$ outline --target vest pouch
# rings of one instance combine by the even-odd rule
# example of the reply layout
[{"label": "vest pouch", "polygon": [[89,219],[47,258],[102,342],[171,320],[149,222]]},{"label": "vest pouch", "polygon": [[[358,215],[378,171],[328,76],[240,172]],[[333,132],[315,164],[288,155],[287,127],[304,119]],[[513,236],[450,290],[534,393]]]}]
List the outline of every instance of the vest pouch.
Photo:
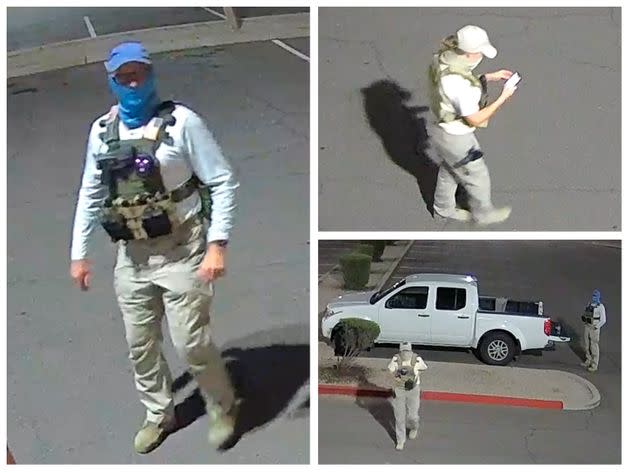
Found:
[{"label": "vest pouch", "polygon": [[119,240],[127,240],[125,241],[133,240],[134,238],[133,234],[127,226],[122,218],[118,218],[106,217],[101,221],[101,225],[112,239],[115,242]]},{"label": "vest pouch", "polygon": [[153,238],[168,235],[172,233],[172,224],[168,215],[163,209],[160,213],[148,216],[142,218],[142,225],[149,238]]},{"label": "vest pouch", "polygon": [[415,380],[411,379],[407,379],[404,384],[405,390],[409,391],[414,389],[415,385]]}]

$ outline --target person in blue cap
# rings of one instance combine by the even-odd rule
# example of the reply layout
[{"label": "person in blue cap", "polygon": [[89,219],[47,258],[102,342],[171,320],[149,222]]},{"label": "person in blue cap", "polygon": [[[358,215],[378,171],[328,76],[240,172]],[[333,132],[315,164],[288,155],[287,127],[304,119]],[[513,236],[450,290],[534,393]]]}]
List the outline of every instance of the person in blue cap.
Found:
[{"label": "person in blue cap", "polygon": [[205,397],[210,424],[209,442],[218,447],[232,437],[239,402],[219,350],[212,342],[209,323],[214,281],[224,274],[226,248],[232,226],[238,184],[230,164],[201,117],[182,104],[161,101],[156,88],[154,69],[147,50],[139,42],[128,42],[115,46],[105,64],[109,86],[117,101],[111,110],[93,123],[89,135],[82,179],[77,201],[72,235],[70,272],[73,280],[82,290],[88,290],[92,273],[88,256],[92,232],[100,224],[118,247],[114,278],[115,293],[122,314],[137,391],[147,415],[133,442],[137,453],[147,453],[158,447],[177,426],[171,389],[172,377],[162,351],[161,320],[166,315],[172,341],[179,354],[186,360]]},{"label": "person in blue cap", "polygon": [[601,301],[601,295],[600,290],[593,290],[591,302],[585,309],[582,319],[584,326],[584,338],[583,338],[585,353],[585,360],[582,364],[589,372],[593,372],[597,371],[599,362],[600,354],[599,348],[600,332],[601,327],[606,323],[606,313],[604,305]]}]

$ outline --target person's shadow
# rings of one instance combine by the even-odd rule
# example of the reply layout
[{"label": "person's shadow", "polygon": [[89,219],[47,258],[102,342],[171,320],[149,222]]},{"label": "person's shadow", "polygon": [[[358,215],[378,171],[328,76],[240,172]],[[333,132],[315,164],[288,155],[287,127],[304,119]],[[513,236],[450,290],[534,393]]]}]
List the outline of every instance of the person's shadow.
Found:
[{"label": "person's shadow", "polygon": [[[305,410],[309,409],[310,401],[308,396],[309,368],[309,343],[290,343],[292,329],[294,334],[298,331],[305,333],[308,340],[308,327],[289,327],[255,334],[245,339],[232,342],[232,346],[222,352],[228,370],[233,380],[238,397],[241,401],[233,436],[221,446],[220,450],[225,451],[236,445],[242,436],[272,421],[284,413],[290,418],[301,416]],[[186,427],[207,413],[205,403],[198,387],[183,401],[175,407],[177,423],[174,433]],[[187,370],[173,382],[172,389],[174,393],[182,389],[194,379]],[[261,339],[266,345],[260,346]]]},{"label": "person's shadow", "polygon": [[[429,106],[413,106],[408,104],[412,97],[411,92],[403,88],[393,80],[381,80],[361,89],[363,97],[365,116],[371,128],[380,138],[384,148],[390,159],[397,165],[413,176],[417,182],[421,196],[430,214],[433,215],[433,204],[439,166],[428,154],[429,146],[429,139],[426,127],[426,120],[422,114],[429,111]],[[457,201],[465,209],[465,199],[462,190],[458,186]]]},{"label": "person's shadow", "polygon": [[[368,411],[372,416],[383,428],[394,443],[396,441],[395,426],[395,421],[393,407],[391,403],[391,397],[384,397],[374,398],[357,397],[355,401],[356,405]],[[370,382],[363,373],[360,377],[358,383],[360,388],[368,389],[383,388]]]}]

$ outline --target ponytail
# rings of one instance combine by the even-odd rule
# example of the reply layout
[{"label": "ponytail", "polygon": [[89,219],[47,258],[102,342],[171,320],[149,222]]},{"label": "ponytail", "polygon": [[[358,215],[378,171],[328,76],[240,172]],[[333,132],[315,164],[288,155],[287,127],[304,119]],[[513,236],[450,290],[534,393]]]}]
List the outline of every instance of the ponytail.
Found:
[{"label": "ponytail", "polygon": [[458,40],[456,35],[452,34],[443,39],[441,42],[440,48],[438,52],[440,54],[444,52],[449,50],[453,50],[457,51],[458,49]]}]

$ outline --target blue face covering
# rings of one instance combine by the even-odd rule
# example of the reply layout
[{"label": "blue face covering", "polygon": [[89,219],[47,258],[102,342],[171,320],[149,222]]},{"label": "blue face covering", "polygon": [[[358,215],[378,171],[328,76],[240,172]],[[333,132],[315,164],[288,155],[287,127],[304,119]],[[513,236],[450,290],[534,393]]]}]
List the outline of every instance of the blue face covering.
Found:
[{"label": "blue face covering", "polygon": [[124,124],[130,129],[134,129],[142,126],[148,123],[153,116],[156,109],[160,102],[158,95],[157,95],[153,73],[150,72],[143,84],[134,88],[117,84],[112,76],[108,77],[109,86],[119,102],[119,115]]},{"label": "blue face covering", "polygon": [[601,300],[601,293],[597,290],[595,290],[592,295],[592,305],[599,305]]}]

